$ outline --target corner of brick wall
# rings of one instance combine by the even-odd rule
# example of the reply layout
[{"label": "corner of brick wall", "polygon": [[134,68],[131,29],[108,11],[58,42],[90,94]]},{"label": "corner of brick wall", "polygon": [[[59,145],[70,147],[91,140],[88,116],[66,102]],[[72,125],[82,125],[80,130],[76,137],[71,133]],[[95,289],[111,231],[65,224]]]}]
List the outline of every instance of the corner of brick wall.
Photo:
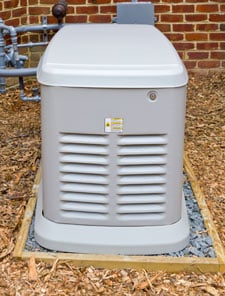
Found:
[{"label": "corner of brick wall", "polygon": [[[224,0],[211,1],[205,0],[152,0],[155,7],[155,14],[157,18],[156,27],[166,35],[178,51],[188,70],[222,70],[225,66],[225,4]],[[56,23],[55,19],[51,14],[51,8],[58,0],[6,0],[0,2],[0,17],[8,24],[16,26],[28,24],[40,24],[43,15],[48,16],[48,23]],[[68,13],[65,20],[68,23],[84,23],[88,22],[95,23],[108,23],[112,21],[112,17],[116,15],[116,2],[124,2],[120,0],[68,0]],[[31,34],[28,36],[20,36],[21,42],[32,41],[40,41],[40,34]],[[32,49],[31,52],[32,64],[37,63],[42,50]]]}]

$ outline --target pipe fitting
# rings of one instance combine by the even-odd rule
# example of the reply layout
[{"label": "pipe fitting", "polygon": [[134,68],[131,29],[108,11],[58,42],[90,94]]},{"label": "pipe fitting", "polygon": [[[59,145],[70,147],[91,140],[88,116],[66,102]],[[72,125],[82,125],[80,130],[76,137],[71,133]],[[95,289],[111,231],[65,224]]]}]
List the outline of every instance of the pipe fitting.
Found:
[{"label": "pipe fitting", "polygon": [[39,93],[38,88],[34,87],[32,89],[32,96],[30,97],[25,95],[24,88],[24,81],[22,76],[20,76],[19,79],[20,92],[20,96],[21,100],[26,101],[33,101],[38,102],[42,99],[41,98],[39,95]]},{"label": "pipe fitting", "polygon": [[57,18],[59,24],[62,23],[63,18],[66,16],[67,11],[67,7],[68,5],[66,1],[64,0],[59,0],[58,3],[55,4],[52,8],[52,15]]},{"label": "pipe fitting", "polygon": [[23,90],[21,90],[20,93],[20,99],[26,102],[32,101],[36,102],[40,102],[41,101],[41,97],[37,94],[30,97],[26,96]]},{"label": "pipe fitting", "polygon": [[[55,13],[57,13],[59,24],[49,24],[45,21],[42,22],[42,25],[26,25],[17,27],[9,26],[5,25],[1,17],[0,20],[0,94],[6,94],[6,77],[19,77],[20,89],[20,98],[24,101],[40,101],[41,99],[38,92],[38,89],[33,89],[33,93],[31,97],[27,97],[24,92],[23,76],[36,76],[37,72],[37,68],[23,68],[24,63],[27,59],[27,56],[21,55],[19,53],[18,48],[23,47],[43,46],[48,44],[47,39],[42,42],[22,44],[18,44],[17,33],[23,33],[37,31],[43,31],[44,34],[49,30],[58,30],[62,27],[61,23],[62,19],[66,14],[67,8],[67,4],[65,0],[60,0],[55,6]],[[5,43],[4,36],[10,34],[11,40],[11,44],[7,45]]]}]

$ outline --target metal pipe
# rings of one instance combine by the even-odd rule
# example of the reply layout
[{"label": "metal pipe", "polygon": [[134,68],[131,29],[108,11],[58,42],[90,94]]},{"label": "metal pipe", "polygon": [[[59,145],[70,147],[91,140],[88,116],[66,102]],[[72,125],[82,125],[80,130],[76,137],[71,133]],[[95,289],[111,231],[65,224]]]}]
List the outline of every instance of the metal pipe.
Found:
[{"label": "metal pipe", "polygon": [[17,33],[36,32],[34,31],[54,30],[57,30],[61,28],[61,25],[57,24],[44,24],[42,25],[25,25],[17,27],[15,29]]},{"label": "metal pipe", "polygon": [[[3,23],[2,19],[0,19],[0,93],[4,94],[6,91],[6,86],[5,77],[10,77],[31,76],[36,76],[37,70],[37,68],[21,68],[23,62],[20,55],[19,55],[17,39],[17,33],[15,28],[11,26],[8,26]],[[13,58],[11,62],[15,68],[11,69],[6,68],[6,60],[5,45],[4,36],[5,32],[9,32],[11,37],[11,40],[12,44],[7,48],[11,48],[13,52]],[[24,98],[26,97],[22,94],[20,95]]]},{"label": "metal pipe", "polygon": [[33,101],[37,102],[41,101],[41,97],[39,95],[30,97],[26,96],[25,95],[23,90],[20,90],[20,99],[24,101]]},{"label": "metal pipe", "polygon": [[[0,31],[0,70],[4,69],[5,67],[5,42],[4,37],[1,29]],[[0,93],[2,94],[6,93],[6,86],[5,79],[4,77],[0,77]],[[3,23],[2,19],[1,18],[0,21],[0,27]]]},{"label": "metal pipe", "polygon": [[24,101],[32,101],[39,102],[41,99],[38,93],[38,89],[37,88],[33,88],[33,96],[29,97],[25,95],[24,88],[24,84],[23,77],[21,76],[19,77],[20,93],[20,98]]},{"label": "metal pipe", "polygon": [[0,69],[4,69],[5,67],[5,52],[4,48],[5,44],[1,46],[1,39],[3,40],[2,43],[4,43],[4,40],[3,35],[7,33],[5,32],[10,32],[12,44],[7,47],[13,49],[13,54],[16,68],[21,68],[20,58],[19,54],[18,47],[30,47],[47,45],[49,43],[45,42],[40,42],[36,44],[34,43],[29,43],[25,45],[18,45],[17,40],[17,33],[21,33],[39,31],[53,30],[57,30],[61,28],[61,25],[57,24],[47,25],[49,24],[44,23],[41,25],[26,26],[22,26],[14,28],[13,26],[8,26],[4,24],[1,18],[0,19],[0,32],[2,36],[2,38],[0,35]]},{"label": "metal pipe", "polygon": [[37,68],[17,68],[13,69],[0,69],[0,77],[11,77],[28,76],[36,76],[37,70]]},{"label": "metal pipe", "polygon": [[[29,47],[27,48],[31,47],[46,46],[48,45],[48,42],[38,42],[32,43],[34,42],[27,42],[29,43],[18,44],[18,48],[22,48]],[[5,49],[9,49],[13,46],[11,44],[6,46],[5,45]]]},{"label": "metal pipe", "polygon": [[[61,27],[59,24],[55,25],[47,25],[45,22],[43,25],[29,26],[22,26],[15,28],[11,26],[8,26],[4,24],[0,17],[0,93],[5,94],[6,92],[6,86],[5,77],[19,77],[20,91],[20,98],[24,101],[40,101],[41,99],[37,91],[39,90],[33,91],[33,96],[29,97],[25,96],[24,87],[23,76],[36,76],[37,68],[21,68],[22,64],[20,60],[21,56],[19,54],[18,47],[25,47],[44,46],[48,44],[48,42],[43,42],[23,44],[18,45],[17,40],[17,33],[40,31],[53,30],[57,30]],[[6,68],[6,55],[5,50],[7,49],[12,50],[13,54],[13,59],[10,61],[15,68]],[[4,34],[6,34],[9,33],[11,37],[12,44],[5,46]]]},{"label": "metal pipe", "polygon": [[24,25],[16,27],[10,26],[5,25],[0,17],[0,30],[3,30],[3,34],[5,34],[8,32],[10,32],[10,34],[15,32],[16,33],[22,33],[39,31],[50,30],[57,30],[61,28],[63,26],[59,24],[48,24],[44,23],[41,25]]},{"label": "metal pipe", "polygon": [[8,31],[10,34],[12,43],[12,47],[14,52],[15,66],[19,68],[20,67],[19,58],[18,46],[17,37],[17,33],[14,27],[12,26],[8,26],[4,24],[3,23],[1,18],[0,21],[0,29],[3,33],[3,35],[5,31]]},{"label": "metal pipe", "polygon": [[[47,18],[43,17],[42,25],[25,25],[17,27],[9,26],[5,25],[0,17],[0,93],[6,93],[6,88],[5,77],[19,77],[20,89],[20,96],[22,100],[26,101],[30,100],[39,102],[40,98],[37,91],[35,91],[33,97],[26,97],[24,93],[24,87],[23,76],[36,76],[37,68],[23,68],[25,56],[20,56],[19,53],[18,48],[40,46],[44,46],[48,44],[47,39],[47,30],[59,30],[63,26],[62,21],[66,14],[67,10],[67,2],[64,0],[59,0],[58,3],[53,6],[52,11],[53,15],[58,19],[58,24],[47,24]],[[42,31],[44,35],[43,42],[39,42],[35,43],[30,42],[25,44],[18,44],[17,33],[35,32],[36,31]],[[11,44],[7,46],[5,44],[4,35],[9,33],[11,37]],[[10,63],[14,68],[6,68],[7,63]],[[9,50],[10,54],[8,56],[5,50]]]}]

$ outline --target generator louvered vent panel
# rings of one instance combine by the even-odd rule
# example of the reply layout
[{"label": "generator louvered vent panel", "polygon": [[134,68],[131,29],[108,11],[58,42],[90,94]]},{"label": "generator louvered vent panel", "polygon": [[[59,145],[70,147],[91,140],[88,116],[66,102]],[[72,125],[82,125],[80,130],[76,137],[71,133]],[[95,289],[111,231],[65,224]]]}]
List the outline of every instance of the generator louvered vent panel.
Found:
[{"label": "generator louvered vent panel", "polygon": [[59,142],[60,142],[60,190],[61,193],[60,204],[61,215],[66,218],[76,219],[78,223],[88,219],[95,220],[105,220],[108,210],[108,202],[107,198],[108,194],[108,139],[107,135],[103,135],[66,133],[61,133]]},{"label": "generator louvered vent panel", "polygon": [[78,224],[111,225],[119,226],[134,225],[156,225],[164,223],[166,210],[166,199],[167,147],[168,143],[166,134],[142,135],[118,135],[114,134],[104,135],[60,133],[60,216],[67,221],[73,221]]},{"label": "generator louvered vent panel", "polygon": [[166,189],[167,157],[168,149],[167,151],[168,140],[166,134],[155,134],[151,135],[123,135],[119,137],[118,146],[118,154],[119,158],[118,169],[118,206],[117,211],[119,220],[124,221],[134,221],[140,225],[151,222],[153,223],[159,223],[165,218],[166,206]]}]

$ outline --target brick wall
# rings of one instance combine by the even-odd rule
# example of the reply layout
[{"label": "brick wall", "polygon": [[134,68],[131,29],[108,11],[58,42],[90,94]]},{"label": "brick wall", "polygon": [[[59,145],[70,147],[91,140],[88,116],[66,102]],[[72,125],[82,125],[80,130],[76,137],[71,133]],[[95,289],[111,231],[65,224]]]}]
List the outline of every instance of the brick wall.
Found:
[{"label": "brick wall", "polygon": [[[225,0],[219,0],[215,1],[199,0],[153,0],[157,21],[156,25],[172,42],[189,70],[209,70],[207,69],[222,70],[225,66]],[[55,23],[56,21],[51,15],[51,10],[52,6],[58,0],[5,0],[0,2],[0,16],[8,24],[16,26],[26,24],[36,24],[41,22],[41,16],[48,15],[48,23]],[[116,3],[122,0],[68,0],[68,12],[66,19],[66,23],[91,22],[97,23],[104,22],[111,22],[112,18],[116,13]],[[32,34],[30,38],[34,41],[41,37],[36,34]]]}]

